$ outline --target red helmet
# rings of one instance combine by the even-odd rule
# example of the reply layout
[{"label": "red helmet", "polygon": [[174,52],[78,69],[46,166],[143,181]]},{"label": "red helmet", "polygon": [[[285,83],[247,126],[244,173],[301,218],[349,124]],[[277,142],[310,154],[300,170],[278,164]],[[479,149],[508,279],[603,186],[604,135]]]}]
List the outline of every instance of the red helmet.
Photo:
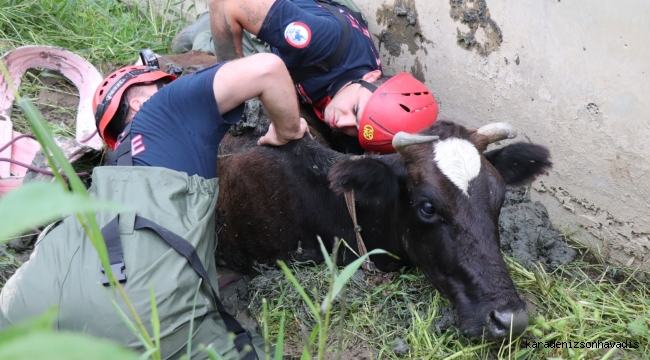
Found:
[{"label": "red helmet", "polygon": [[131,86],[138,84],[156,83],[160,79],[176,80],[177,76],[166,73],[154,67],[144,66],[129,66],[120,69],[112,73],[104,79],[97,89],[93,98],[93,110],[95,114],[96,126],[100,135],[111,149],[115,148],[117,139],[105,132],[108,125],[113,119],[120,107],[124,93]]},{"label": "red helmet", "polygon": [[[395,151],[392,145],[392,139],[396,132],[403,131],[409,133],[416,133],[430,126],[436,121],[439,109],[436,100],[426,86],[405,71],[394,76],[375,89],[363,111],[359,125],[358,136],[361,146],[367,150],[383,153],[390,153]],[[371,87],[361,84],[372,91]]]}]

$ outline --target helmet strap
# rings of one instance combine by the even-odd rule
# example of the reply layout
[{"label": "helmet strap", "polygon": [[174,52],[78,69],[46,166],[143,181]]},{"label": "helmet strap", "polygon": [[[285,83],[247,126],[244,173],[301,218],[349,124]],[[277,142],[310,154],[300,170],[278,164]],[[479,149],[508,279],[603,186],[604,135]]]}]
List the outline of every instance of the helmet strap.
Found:
[{"label": "helmet strap", "polygon": [[123,122],[125,120],[129,110],[130,106],[129,107],[129,103],[127,100],[127,96],[123,96],[121,100],[120,101],[119,106],[114,116],[112,121]]},{"label": "helmet strap", "polygon": [[350,82],[350,86],[352,84],[357,84],[357,83],[363,87],[374,93],[377,89],[378,88],[377,86],[362,79],[358,79]]},{"label": "helmet strap", "polygon": [[149,72],[157,70],[156,68],[149,67],[145,69],[132,70],[126,73],[121,77],[120,81],[117,81],[106,93],[106,95],[98,105],[95,114],[95,120],[99,123],[112,99],[119,89],[127,83],[127,81],[145,72]]},{"label": "helmet strap", "polygon": [[162,89],[163,87],[171,82],[169,79],[165,78],[164,79],[160,79],[155,82],[158,91]]}]

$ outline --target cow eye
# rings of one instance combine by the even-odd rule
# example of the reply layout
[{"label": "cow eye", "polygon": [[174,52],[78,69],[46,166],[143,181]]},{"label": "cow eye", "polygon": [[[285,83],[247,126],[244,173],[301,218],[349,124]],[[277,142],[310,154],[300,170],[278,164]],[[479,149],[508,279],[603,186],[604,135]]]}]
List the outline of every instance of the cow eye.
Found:
[{"label": "cow eye", "polygon": [[435,210],[433,204],[429,202],[423,202],[420,207],[420,210],[424,216],[429,217],[435,215]]}]

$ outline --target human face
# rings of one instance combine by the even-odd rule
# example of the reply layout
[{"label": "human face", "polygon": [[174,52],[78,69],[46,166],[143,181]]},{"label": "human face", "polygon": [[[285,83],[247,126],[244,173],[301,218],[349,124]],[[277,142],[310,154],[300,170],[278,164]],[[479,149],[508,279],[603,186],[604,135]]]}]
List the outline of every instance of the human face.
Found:
[{"label": "human face", "polygon": [[356,137],[358,133],[358,125],[366,105],[372,94],[372,92],[364,87],[357,83],[349,83],[338,91],[324,110],[324,114],[325,120],[330,127],[351,136]]}]

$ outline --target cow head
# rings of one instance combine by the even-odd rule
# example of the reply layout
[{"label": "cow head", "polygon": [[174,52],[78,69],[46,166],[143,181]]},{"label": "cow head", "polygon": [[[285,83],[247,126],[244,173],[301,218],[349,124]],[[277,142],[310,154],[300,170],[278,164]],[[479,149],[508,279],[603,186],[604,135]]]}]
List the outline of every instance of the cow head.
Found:
[{"label": "cow head", "polygon": [[451,122],[439,121],[427,130],[419,135],[396,136],[393,144],[399,155],[372,157],[343,161],[334,166],[329,174],[332,189],[339,194],[353,189],[358,203],[393,208],[399,212],[393,225],[409,260],[423,271],[426,276],[456,307],[461,329],[471,336],[491,339],[507,337],[512,327],[513,337],[521,334],[527,326],[529,315],[525,304],[517,294],[500,251],[498,224],[499,212],[504,200],[506,185],[521,185],[544,173],[551,167],[548,150],[541,146],[529,143],[519,143],[507,146],[495,151],[485,152],[489,143],[507,137],[514,137],[514,132],[507,124],[492,125],[478,129],[469,129]]}]

